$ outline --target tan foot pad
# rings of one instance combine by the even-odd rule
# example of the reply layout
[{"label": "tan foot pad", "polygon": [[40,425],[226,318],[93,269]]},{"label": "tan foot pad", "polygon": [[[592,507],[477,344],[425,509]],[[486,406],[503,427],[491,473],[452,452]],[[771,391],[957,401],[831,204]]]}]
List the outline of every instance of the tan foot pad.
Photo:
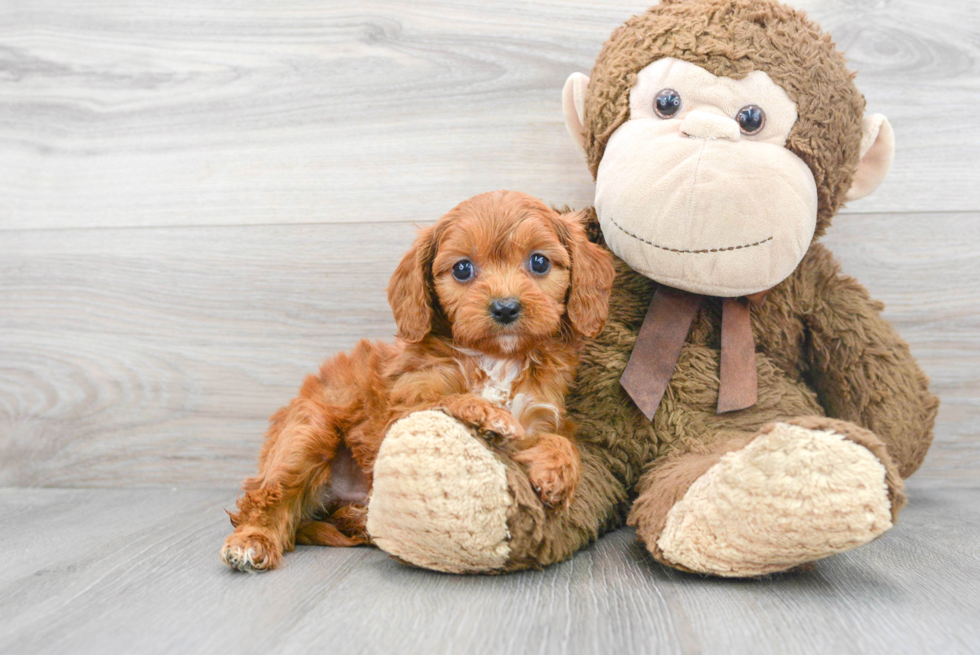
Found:
[{"label": "tan foot pad", "polygon": [[664,530],[657,543],[667,560],[696,572],[731,577],[750,577],[781,571],[865,544],[893,527],[883,465],[870,451],[836,433],[780,423],[769,432],[761,435],[741,450],[729,453],[691,485],[684,497],[669,512]]},{"label": "tan foot pad", "polygon": [[415,413],[395,423],[383,440],[374,469],[374,481],[368,509],[367,528],[374,544],[390,554],[419,567],[455,573],[488,571],[501,568],[509,557],[507,513],[512,501],[507,484],[505,466],[458,421],[437,410]]}]

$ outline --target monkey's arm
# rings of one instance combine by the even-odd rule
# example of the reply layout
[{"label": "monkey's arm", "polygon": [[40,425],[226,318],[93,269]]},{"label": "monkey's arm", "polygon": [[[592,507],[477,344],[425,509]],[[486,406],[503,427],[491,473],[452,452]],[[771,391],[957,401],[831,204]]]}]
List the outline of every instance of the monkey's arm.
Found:
[{"label": "monkey's arm", "polygon": [[928,389],[929,381],[912,357],[908,345],[880,314],[884,304],[871,299],[866,289],[854,279],[840,274],[840,266],[828,250],[815,243],[802,264],[812,292],[805,318],[808,329],[808,375],[828,416],[849,420],[874,432],[885,442],[903,477],[908,477],[919,467],[933,438],[932,432],[939,401]]}]

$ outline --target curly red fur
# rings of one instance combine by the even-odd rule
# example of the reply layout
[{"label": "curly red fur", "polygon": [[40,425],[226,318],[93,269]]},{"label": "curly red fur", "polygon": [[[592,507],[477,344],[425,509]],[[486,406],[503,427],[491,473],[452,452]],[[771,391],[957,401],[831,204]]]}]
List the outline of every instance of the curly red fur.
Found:
[{"label": "curly red fur", "polygon": [[[526,194],[500,191],[474,197],[453,209],[433,226],[422,231],[393,274],[387,294],[399,329],[396,344],[359,342],[351,352],[335,355],[305,380],[296,399],[273,415],[259,459],[259,474],[245,481],[236,514],[230,514],[235,530],[222,547],[222,560],[239,571],[274,568],[295,543],[346,546],[368,543],[365,502],[381,440],[393,422],[415,411],[439,408],[478,430],[524,466],[544,505],[567,506],[581,474],[581,466],[563,400],[574,373],[584,336],[595,336],[605,323],[614,271],[609,253],[588,241],[579,215],[561,215]],[[493,317],[489,303],[503,298],[520,301],[519,316],[510,323]],[[452,269],[462,258],[472,263],[475,275],[465,282],[453,278]],[[528,263],[534,253],[546,256],[551,268],[544,274],[534,272]]]}]

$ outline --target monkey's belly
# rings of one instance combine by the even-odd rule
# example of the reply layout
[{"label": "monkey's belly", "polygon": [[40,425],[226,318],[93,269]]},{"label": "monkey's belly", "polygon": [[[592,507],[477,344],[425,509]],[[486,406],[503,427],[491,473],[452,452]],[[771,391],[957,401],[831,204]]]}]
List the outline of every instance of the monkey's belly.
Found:
[{"label": "monkey's belly", "polygon": [[567,398],[567,406],[576,428],[576,442],[591,447],[627,488],[635,484],[645,467],[652,461],[677,449],[698,450],[698,446],[737,433],[753,433],[768,422],[799,416],[825,415],[814,391],[779,368],[765,354],[757,353],[759,398],[755,405],[747,409],[719,415],[716,411],[718,397],[720,350],[700,344],[686,344],[674,370],[671,381],[653,421],[648,421],[619,383],[636,338],[636,331],[616,320],[608,324],[598,339],[587,344],[573,388]]},{"label": "monkey's belly", "polygon": [[653,421],[654,432],[662,452],[692,441],[709,442],[724,434],[735,432],[754,432],[768,422],[800,416],[825,415],[818,401],[816,393],[801,381],[794,380],[762,353],[756,353],[758,380],[758,400],[751,408],[720,414],[716,410],[718,396],[720,351],[708,347],[688,344],[681,353],[663,401]]}]

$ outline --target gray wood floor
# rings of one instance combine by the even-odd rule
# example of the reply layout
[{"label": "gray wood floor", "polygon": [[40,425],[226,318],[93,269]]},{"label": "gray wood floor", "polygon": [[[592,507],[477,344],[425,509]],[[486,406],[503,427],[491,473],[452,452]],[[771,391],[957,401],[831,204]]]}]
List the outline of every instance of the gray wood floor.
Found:
[{"label": "gray wood floor", "polygon": [[819,563],[815,570],[756,581],[726,581],[683,574],[654,564],[627,528],[610,534],[566,563],[546,569],[503,576],[451,576],[408,568],[372,548],[340,549],[300,547],[275,574],[251,575],[230,572],[218,560],[216,546],[227,531],[221,508],[232,504],[232,494],[210,490],[22,489],[0,491],[5,528],[0,534],[2,552],[14,555],[0,571],[0,652],[29,654],[64,653],[321,652],[340,655],[362,653],[746,653],[784,655],[803,653],[975,653],[980,651],[980,550],[976,539],[980,510],[980,489],[916,483],[902,522],[882,539],[866,547]]},{"label": "gray wood floor", "polygon": [[880,298],[942,396],[936,442],[923,469],[910,481],[911,503],[897,528],[869,547],[824,561],[815,571],[754,582],[705,580],[665,570],[648,560],[627,529],[608,536],[567,564],[505,577],[451,577],[403,568],[375,550],[300,549],[281,571],[263,577],[222,571],[216,555],[237,484],[252,471],[265,421],[321,359],[365,337],[390,339],[394,326],[383,294],[387,279],[416,229],[474,193],[496,188],[522,189],[559,205],[590,205],[593,185],[561,122],[560,89],[569,72],[587,71],[611,29],[646,3],[585,0],[430,1],[389,0],[169,1],[0,0],[0,631],[0,652],[525,652],[980,652],[980,209],[980,3],[970,0],[794,0],[830,31],[846,52],[871,110],[888,114],[900,145],[892,174],[874,196],[846,207],[825,239],[845,266]]}]

